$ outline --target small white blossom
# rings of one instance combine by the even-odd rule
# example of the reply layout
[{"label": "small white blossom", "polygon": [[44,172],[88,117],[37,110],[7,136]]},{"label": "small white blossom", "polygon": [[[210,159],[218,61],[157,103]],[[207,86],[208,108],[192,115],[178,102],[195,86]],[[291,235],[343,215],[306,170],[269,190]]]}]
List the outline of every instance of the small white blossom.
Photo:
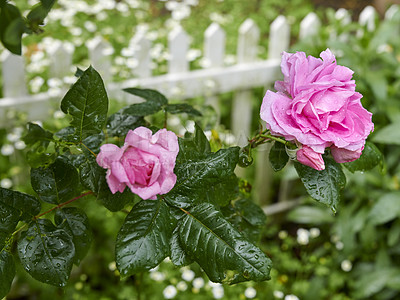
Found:
[{"label": "small white blossom", "polygon": [[177,289],[172,285],[168,285],[163,291],[164,298],[167,299],[171,299],[175,297],[177,293]]},{"label": "small white blossom", "polygon": [[196,278],[195,278],[192,283],[194,288],[201,289],[204,285],[204,279],[200,277]]},{"label": "small white blossom", "polygon": [[164,280],[165,279],[165,275],[163,273],[156,271],[154,272],[150,272],[150,278],[155,281],[159,282]]},{"label": "small white blossom", "polygon": [[285,294],[281,291],[277,290],[273,292],[274,297],[279,299],[283,299],[284,295]]},{"label": "small white blossom", "polygon": [[301,228],[300,227],[297,231],[297,242],[301,245],[307,245],[309,242],[309,236],[310,234],[308,230]]},{"label": "small white blossom", "polygon": [[255,297],[257,293],[257,292],[253,287],[250,287],[246,288],[246,289],[244,293],[245,297],[251,299]]},{"label": "small white blossom", "polygon": [[320,230],[321,229],[317,228],[313,227],[315,228],[311,228],[309,232],[310,232],[310,236],[313,238],[315,238],[319,236],[320,234]]},{"label": "small white blossom", "polygon": [[5,178],[0,181],[0,185],[2,188],[6,188],[7,189],[11,188],[13,184],[11,180],[9,178]]},{"label": "small white blossom", "polygon": [[339,241],[337,242],[336,242],[335,246],[337,250],[341,250],[345,247],[344,246],[343,242]]},{"label": "small white blossom", "polygon": [[213,297],[216,299],[221,299],[224,295],[224,289],[222,285],[217,285],[212,288]]},{"label": "small white blossom", "polygon": [[343,262],[342,260],[341,267],[343,271],[347,272],[351,271],[352,267],[352,265],[351,261],[347,260],[344,260]]},{"label": "small white blossom", "polygon": [[9,156],[14,153],[14,148],[13,146],[9,144],[6,144],[2,146],[1,151],[0,151],[2,155],[7,156]]},{"label": "small white blossom", "polygon": [[21,140],[16,142],[15,143],[14,145],[15,149],[20,150],[22,150],[26,148],[26,145],[24,141]]},{"label": "small white blossom", "polygon": [[179,291],[183,291],[187,290],[187,285],[184,281],[180,281],[180,283],[179,281],[176,287]]},{"label": "small white blossom", "polygon": [[117,269],[116,264],[116,262],[114,261],[112,262],[110,262],[108,266],[109,270],[113,272]]},{"label": "small white blossom", "polygon": [[195,276],[195,274],[192,270],[188,269],[184,269],[184,271],[182,273],[182,279],[189,282],[193,280]]}]

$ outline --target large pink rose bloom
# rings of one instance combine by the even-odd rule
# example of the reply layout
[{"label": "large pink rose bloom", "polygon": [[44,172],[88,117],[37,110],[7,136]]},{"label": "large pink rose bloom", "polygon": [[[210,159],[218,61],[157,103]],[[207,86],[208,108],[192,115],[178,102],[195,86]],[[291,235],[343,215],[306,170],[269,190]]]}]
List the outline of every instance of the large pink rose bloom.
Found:
[{"label": "large pink rose bloom", "polygon": [[271,134],[284,137],[287,141],[293,141],[299,144],[307,146],[306,151],[300,151],[297,160],[316,169],[324,169],[322,155],[326,147],[330,147],[334,159],[340,163],[353,161],[361,155],[367,137],[373,129],[372,114],[362,107],[360,100],[363,96],[355,90],[355,82],[352,78],[353,71],[346,67],[335,64],[336,60],[331,51],[328,49],[320,54],[321,59],[310,56],[306,57],[305,52],[297,52],[293,54],[284,52],[282,57],[281,68],[285,81],[278,81],[274,84],[277,92],[267,91],[262,103],[260,114]]},{"label": "large pink rose bloom", "polygon": [[106,144],[102,146],[96,160],[99,165],[107,170],[106,180],[113,195],[118,191],[122,193],[127,185],[132,192],[138,195],[143,199],[150,199],[155,200],[157,194],[166,194],[173,188],[176,182],[176,176],[173,172],[177,155],[179,150],[177,136],[172,132],[162,129],[153,135],[150,129],[143,127],[139,127],[134,130],[130,130],[127,135],[125,141],[124,146],[121,148],[113,144]]}]

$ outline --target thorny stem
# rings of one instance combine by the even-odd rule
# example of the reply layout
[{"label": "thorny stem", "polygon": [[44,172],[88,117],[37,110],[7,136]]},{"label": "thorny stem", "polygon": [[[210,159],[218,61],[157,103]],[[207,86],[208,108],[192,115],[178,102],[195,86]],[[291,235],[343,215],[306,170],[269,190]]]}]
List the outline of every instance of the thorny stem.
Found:
[{"label": "thorny stem", "polygon": [[33,219],[36,220],[42,216],[53,211],[71,203],[83,197],[94,193],[92,191],[88,191],[88,192],[82,194],[76,197],[58,205],[54,207],[49,210],[42,213],[34,217]]},{"label": "thorny stem", "polygon": [[84,143],[80,142],[80,144],[84,146],[90,153],[94,155],[94,157],[98,157],[97,156],[91,149],[87,147]]}]

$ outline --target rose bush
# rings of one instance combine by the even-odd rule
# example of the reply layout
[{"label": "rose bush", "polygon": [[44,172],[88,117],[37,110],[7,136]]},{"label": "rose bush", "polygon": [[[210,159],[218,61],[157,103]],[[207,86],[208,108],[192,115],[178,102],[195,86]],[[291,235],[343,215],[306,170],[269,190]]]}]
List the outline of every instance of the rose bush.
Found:
[{"label": "rose bush", "polygon": [[344,66],[337,65],[335,57],[329,49],[320,53],[321,59],[310,56],[306,57],[305,52],[288,53],[284,52],[282,57],[281,68],[285,80],[275,82],[275,88],[278,92],[267,91],[263,100],[260,113],[261,118],[267,123],[267,127],[273,135],[284,137],[288,141],[295,142],[299,149],[296,160],[317,170],[321,170],[325,168],[322,155],[328,146],[331,150],[332,155],[336,162],[341,163],[353,161],[360,157],[367,137],[373,129],[372,114],[362,107],[360,100],[363,96],[355,90],[355,82],[352,78],[353,71]]},{"label": "rose bush", "polygon": [[171,190],[176,182],[176,176],[173,172],[179,148],[177,137],[173,132],[162,129],[152,135],[151,130],[145,127],[139,127],[134,130],[130,130],[126,137],[124,146],[121,148],[113,144],[108,144],[102,145],[96,160],[99,165],[107,170],[106,180],[113,195],[118,191],[122,193],[128,185],[132,192],[138,195],[143,199],[150,199],[155,200],[157,194],[165,194]]}]

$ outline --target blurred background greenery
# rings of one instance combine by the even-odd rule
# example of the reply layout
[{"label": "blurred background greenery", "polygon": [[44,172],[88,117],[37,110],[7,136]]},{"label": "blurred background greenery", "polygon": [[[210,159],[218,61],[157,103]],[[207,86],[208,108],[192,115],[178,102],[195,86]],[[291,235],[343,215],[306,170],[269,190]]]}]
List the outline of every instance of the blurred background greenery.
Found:
[{"label": "blurred background greenery", "polygon": [[[30,91],[34,93],[59,88],[66,83],[48,76],[49,61],[44,49],[59,40],[75,47],[74,65],[84,65],[89,62],[85,42],[100,34],[113,45],[113,80],[118,81],[130,78],[127,44],[139,26],[148,28],[148,34],[153,41],[152,56],[156,64],[154,74],[166,73],[167,58],[167,33],[180,22],[192,38],[190,52],[192,69],[201,67],[203,34],[212,21],[219,23],[227,33],[226,64],[234,64],[238,29],[245,19],[252,18],[261,30],[259,56],[265,59],[267,55],[269,26],[278,15],[285,15],[291,25],[291,50],[303,51],[314,56],[329,47],[336,55],[338,63],[353,69],[358,91],[363,94],[362,104],[374,114],[375,131],[370,137],[384,154],[386,163],[370,172],[346,173],[348,183],[336,215],[305,196],[305,191],[290,165],[273,176],[270,194],[270,204],[289,199],[300,199],[300,205],[288,211],[268,216],[260,240],[260,245],[274,263],[271,281],[260,283],[250,282],[228,286],[211,283],[196,264],[179,270],[167,260],[151,272],[136,275],[121,281],[114,260],[114,240],[127,212],[111,213],[89,197],[75,203],[89,215],[95,238],[89,253],[80,266],[74,268],[67,288],[60,289],[37,282],[23,271],[19,272],[7,299],[262,299],[309,300],[330,299],[334,300],[355,299],[400,299],[400,145],[400,15],[398,11],[390,20],[384,20],[382,5],[375,21],[375,30],[368,31],[357,23],[358,14],[370,1],[249,0],[187,0],[178,1],[132,0],[75,1],[58,1],[49,16],[43,34],[24,37],[24,51],[28,64],[28,79]],[[29,168],[24,159],[24,145],[20,138],[24,131],[24,116],[14,113],[7,117],[20,120],[21,127],[0,129],[0,186],[29,192]],[[226,144],[230,125],[229,109],[232,94],[221,95],[222,110],[221,123],[211,137],[219,147],[217,136]],[[310,12],[316,12],[322,23],[318,34],[306,40],[298,41],[299,23]],[[59,111],[55,111],[52,117],[43,122],[47,128],[60,128],[66,123]],[[351,22],[344,23],[337,19],[334,11],[340,7],[350,8]],[[254,89],[253,98],[255,119],[265,90]],[[245,175],[249,184],[255,182],[253,166]],[[19,1],[15,3],[23,10],[37,1]],[[176,131],[187,129],[187,120],[178,120]],[[117,110],[121,104],[112,103],[112,110]],[[201,105],[201,100],[194,99],[195,105]],[[254,121],[253,130],[257,129],[258,121]]]}]

